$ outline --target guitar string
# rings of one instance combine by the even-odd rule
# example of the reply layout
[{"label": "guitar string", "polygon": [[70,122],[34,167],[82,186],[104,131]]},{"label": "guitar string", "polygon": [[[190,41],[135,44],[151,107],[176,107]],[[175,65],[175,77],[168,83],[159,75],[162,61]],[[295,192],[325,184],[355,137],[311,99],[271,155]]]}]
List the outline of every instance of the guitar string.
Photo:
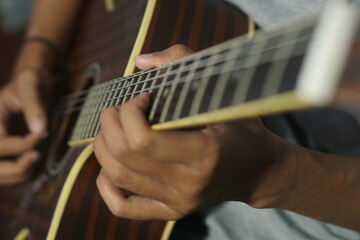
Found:
[{"label": "guitar string", "polygon": [[[274,38],[285,37],[292,34],[298,31],[291,31],[293,32],[281,35],[269,34],[264,38],[256,39],[256,38],[252,41],[243,42],[243,37],[236,38],[224,43],[199,52],[195,53],[188,57],[183,58],[179,60],[160,67],[136,73],[132,75],[126,77],[113,79],[103,83],[101,83],[93,87],[104,88],[127,81],[135,77],[141,76],[155,71],[159,71],[164,69],[169,68],[175,65],[194,61],[196,58],[205,59],[215,54],[220,54],[218,53],[224,54],[231,51],[235,49],[239,49],[252,46],[260,43],[264,41],[268,41]],[[75,95],[77,99],[82,96],[86,96],[92,90],[90,89],[80,91],[78,92],[69,94],[63,97],[64,101],[70,101],[66,99],[73,99]],[[309,28],[300,29],[301,31],[312,30],[312,27],[307,27]],[[211,50],[218,51],[213,54]],[[305,35],[311,37],[311,31],[309,35]],[[257,36],[262,34],[258,33]],[[231,48],[228,48],[230,44]],[[221,49],[225,47],[227,49]],[[235,44],[231,43],[235,42]],[[293,39],[296,40],[296,38]]]},{"label": "guitar string", "polygon": [[[187,82],[187,81],[192,82],[198,79],[212,77],[210,76],[215,76],[219,74],[236,71],[245,69],[241,67],[228,71],[224,71],[224,68],[220,65],[219,65],[215,67],[213,71],[209,72],[208,75],[205,75],[201,72],[200,72],[190,79],[188,79],[185,77],[180,80],[178,79],[176,82],[176,84]],[[101,110],[104,109],[105,105],[101,107],[100,108],[93,111],[90,110],[87,114],[89,115],[87,116],[92,116],[94,117],[90,117],[91,121],[91,122],[95,123],[95,128],[92,128],[92,131],[90,135],[93,136],[97,133],[99,125],[99,123],[98,119],[100,115]],[[144,89],[144,90],[139,91],[135,91],[135,92],[131,94],[126,94],[122,96],[132,96],[133,94],[137,94],[143,92],[145,92],[151,89],[158,89],[173,85],[174,81],[168,81],[170,82],[165,82],[165,84],[159,84],[154,87]],[[86,121],[79,121],[77,127],[77,128],[81,128],[83,126],[87,126],[89,123]],[[301,54],[297,55],[291,55],[294,56],[299,56],[303,55],[301,50]],[[275,59],[278,61],[282,60],[281,58],[277,58],[279,59]],[[248,65],[250,66],[246,66],[246,67],[250,67],[253,65]],[[111,99],[114,100],[118,98],[116,98]],[[82,136],[81,134],[78,136]]]},{"label": "guitar string", "polygon": [[[136,83],[130,84],[114,89],[109,90],[104,93],[99,92],[91,97],[102,96],[100,95],[116,93],[126,88],[134,87],[137,85],[145,84],[151,81],[163,78],[168,77],[174,76],[180,73],[185,73],[189,71],[199,69],[203,67],[211,67],[219,65],[223,66],[225,64],[230,62],[239,61],[240,59],[245,58],[243,61],[246,61],[248,57],[252,57],[264,54],[269,51],[273,51],[281,48],[282,49],[285,47],[292,47],[295,45],[290,45],[295,42],[287,42],[278,47],[271,47],[255,53],[246,55],[244,56],[240,55],[235,58],[227,59],[223,62],[220,57],[226,55],[226,53],[221,53],[218,61],[211,65],[207,66],[205,61],[195,69],[191,64],[186,67],[175,69],[156,76],[156,78],[153,77]],[[59,110],[67,113],[68,114],[72,112],[77,111],[79,106],[85,101],[87,96],[83,97],[76,98],[71,107],[64,109]],[[117,99],[125,97],[135,93],[129,94],[121,95],[115,98],[107,99],[103,101],[100,101],[89,106],[99,105],[105,102],[113,101]],[[296,41],[295,44],[304,44],[308,40],[307,36],[303,36]],[[135,79],[133,77],[123,80],[123,79],[115,84],[120,84],[126,81]],[[270,62],[272,59],[263,58],[260,64]],[[287,58],[290,58],[302,53],[295,52]],[[149,72],[143,72],[141,76],[145,75],[150,74],[150,70]],[[203,71],[202,69],[196,73],[202,73]],[[155,69],[152,71],[159,71],[159,69]],[[103,87],[109,88],[109,85]],[[257,62],[254,66],[259,65]],[[75,110],[70,109],[75,107]],[[243,49],[237,49],[240,51]],[[247,67],[253,67],[252,65]],[[151,90],[150,88],[145,90]],[[182,76],[186,77],[187,75]],[[158,88],[157,86],[154,88]]]},{"label": "guitar string", "polygon": [[[99,89],[104,88],[130,80],[136,77],[142,76],[148,74],[152,72],[159,71],[168,68],[172,67],[173,65],[180,64],[188,62],[192,62],[195,58],[195,54],[189,56],[194,58],[184,58],[172,63],[156,68],[145,71],[142,71],[126,77],[119,78],[113,79],[95,86],[93,87],[98,87]],[[75,93],[69,94],[68,95],[63,97],[63,99],[72,99],[75,95],[78,99],[82,95],[87,95],[89,91],[93,90],[92,89],[88,89],[86,90],[80,91]],[[230,51],[236,48],[237,49],[247,47],[246,45],[235,45],[230,48],[225,50],[220,54],[225,54]],[[218,52],[202,56],[200,56],[200,58],[205,59],[215,54],[219,54],[220,50]],[[261,41],[257,41],[256,44],[263,42],[262,41],[272,40],[269,38],[267,39],[262,39]],[[251,43],[250,47],[255,44],[252,44],[253,42],[249,42]],[[248,57],[245,54],[244,57]],[[280,36],[275,36],[278,37]],[[113,89],[116,90],[118,89]]]},{"label": "guitar string", "polygon": [[[154,85],[156,86],[146,88],[139,91],[134,91],[130,93],[126,93],[118,96],[105,99],[106,100],[96,102],[85,106],[88,109],[97,106],[103,105],[106,107],[112,106],[116,104],[107,105],[106,103],[110,103],[115,101],[119,99],[126,99],[127,97],[131,97],[138,94],[142,92],[146,92],[151,90],[155,90],[169,86],[173,85],[174,83],[178,84],[183,83],[186,81],[195,81],[199,79],[233,72],[241,70],[247,71],[245,70],[248,69],[258,65],[259,64],[247,65],[243,66],[226,71],[223,71],[224,65],[237,61],[237,59],[230,62],[224,62],[216,65],[212,65],[213,69],[210,74],[204,75],[205,70],[197,71],[195,76],[191,79],[187,79],[188,75],[184,75],[184,76],[175,80],[170,81],[166,81],[165,83]],[[70,114],[71,112],[75,112],[80,110],[84,107],[80,104],[72,107],[71,109],[67,109],[66,114]],[[142,86],[154,80],[151,79],[143,81],[138,83],[126,86],[128,88],[132,86]],[[294,57],[303,55],[304,51],[299,51],[299,54],[293,54],[288,58],[278,58],[274,61],[279,61],[289,59]],[[260,64],[269,63],[269,62],[262,61]],[[241,65],[241,63],[238,64]]]},{"label": "guitar string", "polygon": [[[191,68],[179,68],[172,71],[167,72],[164,74],[156,76],[156,78],[150,78],[136,83],[123,86],[119,88],[110,90],[105,93],[100,93],[96,94],[92,97],[100,96],[104,94],[116,93],[120,90],[127,88],[128,89],[135,86],[145,84],[154,80],[160,79],[166,77],[174,76],[177,74],[187,72],[195,69],[190,67]],[[163,85],[159,84],[152,88],[148,88],[141,91],[134,92],[121,95],[117,97],[108,99],[94,103],[85,107],[90,107],[103,104],[103,103],[110,102],[115,100],[133,95],[141,92],[159,88]],[[214,66],[220,69],[226,64],[233,63],[235,61],[239,61],[243,56],[238,56],[235,58],[228,59],[225,61],[218,61],[211,65],[207,66],[203,64],[199,66],[194,70],[204,67],[212,67]],[[82,104],[86,98],[78,99],[77,98],[77,102],[70,108],[63,110],[66,115],[79,110],[82,108]],[[250,68],[264,63],[268,63],[274,59],[271,57],[266,58],[265,56],[260,62],[252,65],[248,65],[245,67]],[[267,49],[258,53],[246,56],[246,57],[251,56],[258,56],[262,54],[266,54],[267,51],[275,50],[275,48],[271,49]],[[283,59],[285,59],[294,57],[302,54],[305,51],[297,52],[293,51],[291,55]],[[295,44],[306,44],[308,39],[304,37],[303,41],[299,41]],[[201,75],[205,70],[196,71],[197,75]],[[287,47],[291,47],[294,45],[284,44],[281,48]],[[245,68],[243,67],[239,69],[234,69],[228,72],[237,71]],[[173,81],[166,82],[166,86],[173,84]],[[177,81],[184,82],[180,80],[188,77],[185,75]],[[218,72],[211,75],[221,74],[226,72]],[[284,60],[282,59],[276,59],[279,60]]]}]

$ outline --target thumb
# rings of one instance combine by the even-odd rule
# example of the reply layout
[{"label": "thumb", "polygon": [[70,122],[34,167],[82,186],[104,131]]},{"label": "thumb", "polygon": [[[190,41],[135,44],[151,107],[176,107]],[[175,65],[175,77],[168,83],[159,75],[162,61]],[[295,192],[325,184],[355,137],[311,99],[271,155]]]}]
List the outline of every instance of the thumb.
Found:
[{"label": "thumb", "polygon": [[138,68],[142,70],[146,70],[160,66],[177,60],[192,54],[194,52],[193,51],[184,45],[178,44],[173,46],[162,51],[156,52],[155,53],[139,55],[135,57],[135,63]]},{"label": "thumb", "polygon": [[18,91],[22,104],[23,111],[26,123],[31,133],[42,135],[46,133],[47,121],[45,112],[44,107],[40,99],[40,95],[38,86],[39,80],[39,75],[36,71],[32,70],[23,70],[17,77]]}]

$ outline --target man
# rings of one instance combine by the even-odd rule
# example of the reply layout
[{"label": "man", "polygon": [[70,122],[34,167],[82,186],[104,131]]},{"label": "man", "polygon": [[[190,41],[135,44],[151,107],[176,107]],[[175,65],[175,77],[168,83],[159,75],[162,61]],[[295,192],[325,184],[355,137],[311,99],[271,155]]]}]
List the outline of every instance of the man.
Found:
[{"label": "man", "polygon": [[[286,141],[267,130],[258,119],[252,119],[209,126],[197,131],[176,131],[156,132],[151,130],[145,118],[145,113],[149,103],[149,95],[143,94],[121,106],[105,110],[101,116],[102,128],[94,142],[95,153],[102,167],[98,180],[98,187],[103,198],[114,214],[120,217],[136,219],[180,219],[192,213],[224,201],[244,202],[225,204],[206,214],[204,218],[208,226],[216,228],[208,230],[208,239],[305,239],[309,238],[330,239],[342,238],[349,239],[358,239],[360,234],[344,228],[359,230],[360,162],[358,147],[360,143],[359,127],[355,120],[346,114],[331,110],[299,113],[291,115],[265,119],[264,123],[275,131],[274,125],[280,126],[278,134],[320,151],[316,151],[304,148]],[[136,57],[135,61],[138,67],[143,70],[156,67],[189,54],[189,50],[182,46],[176,46],[161,52]],[[307,6],[314,3],[274,1],[265,3],[260,1],[244,2],[240,1],[246,9],[258,9],[262,6],[267,5],[258,16],[272,11],[273,6],[280,3]],[[333,131],[339,124],[347,127],[342,129],[345,133],[328,134],[325,130]],[[353,144],[353,149],[346,151],[345,142]],[[264,23],[270,23],[260,18],[258,22],[263,22],[265,27],[272,27]],[[318,9],[325,1],[318,1]],[[331,223],[345,228],[338,227],[327,223]],[[324,121],[320,122],[319,115]],[[254,208],[247,207],[244,203]]]}]

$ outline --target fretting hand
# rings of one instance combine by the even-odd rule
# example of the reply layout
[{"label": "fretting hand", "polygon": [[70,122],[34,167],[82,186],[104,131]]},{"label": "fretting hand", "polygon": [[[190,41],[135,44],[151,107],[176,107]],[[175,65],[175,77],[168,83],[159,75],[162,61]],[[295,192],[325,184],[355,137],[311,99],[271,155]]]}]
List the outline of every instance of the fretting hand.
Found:
[{"label": "fretting hand", "polygon": [[[263,127],[259,118],[207,126],[200,130],[176,131],[152,131],[145,116],[150,97],[146,94],[141,94],[122,106],[114,107],[105,110],[101,115],[101,129],[94,142],[95,153],[102,168],[97,183],[101,195],[112,212],[119,217],[135,219],[178,219],[197,210],[218,202],[226,200],[234,200],[246,202],[254,206],[260,207],[272,201],[286,184],[280,182],[272,175],[284,166],[281,162],[282,158],[278,154],[279,139]],[[162,65],[188,55],[190,51],[181,45],[177,45],[164,51],[137,57],[136,64],[139,68],[144,70]]]}]

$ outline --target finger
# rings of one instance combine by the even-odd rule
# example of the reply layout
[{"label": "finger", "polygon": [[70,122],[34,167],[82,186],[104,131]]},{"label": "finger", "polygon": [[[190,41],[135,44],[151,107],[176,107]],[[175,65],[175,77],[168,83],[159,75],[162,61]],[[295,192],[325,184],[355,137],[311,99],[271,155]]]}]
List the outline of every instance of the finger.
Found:
[{"label": "finger", "polygon": [[172,220],[179,219],[182,215],[170,208],[162,202],[149,198],[137,195],[131,195],[126,197],[123,191],[111,183],[111,181],[103,174],[99,174],[97,180],[97,184],[100,194],[109,208],[112,213],[117,216],[130,219],[143,220],[153,219]]},{"label": "finger", "polygon": [[141,150],[142,146],[147,147],[147,145],[151,144],[152,140],[152,132],[149,125],[148,121],[145,116],[145,112],[150,100],[149,94],[144,93],[137,96],[133,99],[125,104],[120,108],[119,116],[121,123],[124,127],[124,132],[127,139],[132,139],[132,143],[129,143],[131,147],[135,150]]},{"label": "finger", "polygon": [[4,137],[0,139],[0,156],[18,155],[34,148],[36,144],[40,141],[40,135],[29,134],[23,137],[17,136]]},{"label": "finger", "polygon": [[144,196],[153,198],[158,200],[167,201],[168,196],[172,195],[177,192],[169,186],[158,181],[158,179],[146,176],[130,169],[125,166],[120,162],[113,158],[106,149],[106,146],[104,145],[104,141],[97,140],[97,144],[95,149],[95,153],[99,163],[102,167],[102,170],[106,175],[112,182],[116,186],[134,193]]},{"label": "finger", "polygon": [[125,132],[126,140],[132,150],[146,154],[153,159],[177,163],[186,163],[186,159],[192,159],[200,154],[205,155],[216,154],[216,141],[208,134],[206,134],[202,131],[152,131],[145,116],[145,110],[148,104],[149,98],[148,94],[141,94],[136,97],[122,106],[120,109],[120,115],[121,123]]},{"label": "finger", "polygon": [[[118,148],[114,150],[109,149],[111,148],[107,142],[105,134],[102,133],[104,132],[100,132],[94,141],[94,150],[100,164],[103,168],[107,169],[107,172],[115,170],[115,172],[110,174],[115,179],[117,174],[121,174],[119,168],[123,168],[125,167],[134,172],[147,178],[157,180],[156,184],[162,184],[170,186],[173,181],[180,178],[178,176],[182,174],[185,169],[182,168],[173,164],[165,163],[156,159],[151,159],[144,155],[139,154],[130,150],[129,150],[127,146],[116,146],[116,142],[112,140],[112,146]],[[117,162],[112,164],[112,158],[114,162]],[[117,163],[120,165],[116,167]],[[116,156],[114,153],[116,150]]]},{"label": "finger", "polygon": [[119,119],[119,111],[116,106],[111,108],[108,108],[102,111],[100,118],[101,125],[101,129],[97,135],[104,138],[105,144],[113,156],[116,157],[122,154],[122,153],[127,146],[126,138],[124,135],[120,120]]},{"label": "finger", "polygon": [[7,123],[9,119],[8,119],[10,114],[17,113],[21,111],[22,106],[17,94],[13,92],[14,87],[11,85],[6,85],[2,90],[0,94],[0,136],[6,135],[7,133]]},{"label": "finger", "polygon": [[14,161],[9,160],[7,161],[1,161],[0,164],[0,184],[11,184],[21,182],[25,180],[30,176],[31,172],[31,168],[36,161],[37,161],[39,157],[39,153],[35,151],[31,151],[25,153],[19,157],[19,158]]},{"label": "finger", "polygon": [[46,116],[43,104],[41,103],[40,96],[37,85],[39,76],[35,71],[30,70],[26,70],[21,72],[17,77],[19,95],[20,95],[23,107],[24,115],[28,126],[31,132],[35,134],[44,135],[46,134],[46,127],[47,123]]},{"label": "finger", "polygon": [[151,161],[144,156],[138,155],[134,157],[137,153],[132,151],[128,146],[119,118],[119,111],[115,108],[108,108],[102,112],[101,117],[101,129],[96,138],[94,144],[95,152],[99,152],[98,148],[104,149],[106,148],[111,156],[126,166],[139,173],[144,174],[148,176],[155,176],[159,175],[159,172],[168,173],[170,172],[170,166],[166,166],[163,163],[156,160],[155,159]]},{"label": "finger", "polygon": [[162,51],[156,52],[155,53],[139,55],[135,57],[135,63],[138,68],[142,70],[146,70],[166,64],[177,60],[192,54],[194,52],[193,51],[184,45],[178,44]]}]

